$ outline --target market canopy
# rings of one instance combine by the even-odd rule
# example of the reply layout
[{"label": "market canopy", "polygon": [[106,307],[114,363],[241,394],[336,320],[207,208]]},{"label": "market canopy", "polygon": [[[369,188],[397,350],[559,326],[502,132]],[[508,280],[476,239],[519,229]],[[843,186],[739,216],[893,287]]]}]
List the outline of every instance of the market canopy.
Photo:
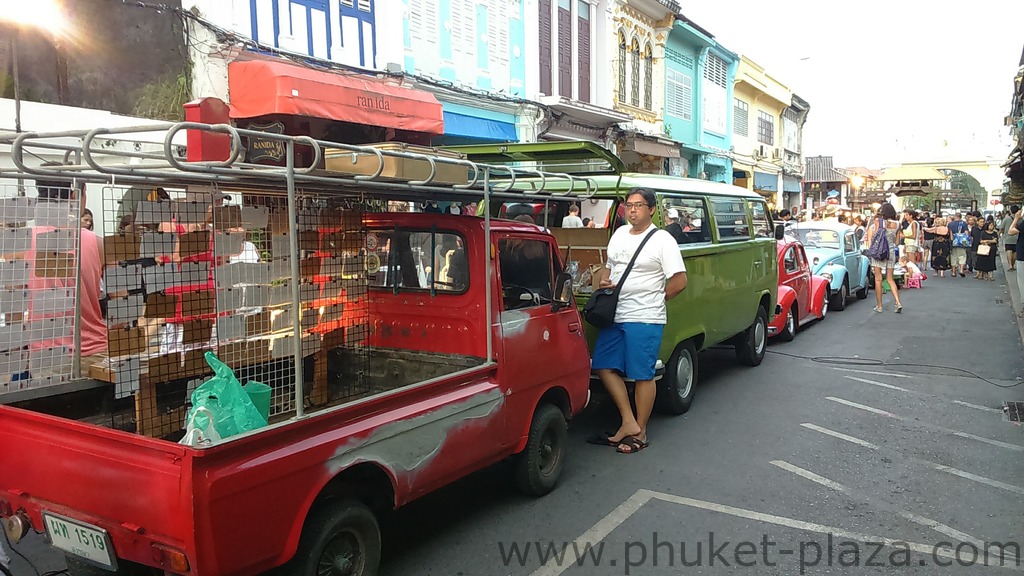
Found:
[{"label": "market canopy", "polygon": [[428,92],[388,84],[364,75],[323,71],[277,61],[253,60],[231,62],[228,69],[231,118],[250,118],[272,114],[296,115],[440,135],[444,132],[443,106]]},{"label": "market canopy", "polygon": [[923,181],[946,180],[947,176],[938,170],[930,166],[901,165],[883,170],[877,180],[882,181]]}]

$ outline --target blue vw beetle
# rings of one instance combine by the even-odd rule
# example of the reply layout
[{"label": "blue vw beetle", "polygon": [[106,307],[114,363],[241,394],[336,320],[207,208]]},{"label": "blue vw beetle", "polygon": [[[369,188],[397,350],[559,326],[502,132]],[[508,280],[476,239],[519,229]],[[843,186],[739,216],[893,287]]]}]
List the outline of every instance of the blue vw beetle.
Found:
[{"label": "blue vw beetle", "polygon": [[804,246],[811,263],[812,273],[827,278],[830,284],[829,308],[833,310],[843,310],[851,293],[855,293],[858,299],[867,299],[869,259],[861,253],[861,245],[854,228],[834,221],[813,221],[796,223],[787,227],[786,234],[800,241]]}]

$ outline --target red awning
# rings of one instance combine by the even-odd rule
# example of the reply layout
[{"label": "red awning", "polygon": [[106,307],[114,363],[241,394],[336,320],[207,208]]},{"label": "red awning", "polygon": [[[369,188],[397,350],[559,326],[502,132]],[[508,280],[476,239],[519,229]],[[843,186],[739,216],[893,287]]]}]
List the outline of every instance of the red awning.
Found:
[{"label": "red awning", "polygon": [[443,134],[443,106],[428,92],[393,86],[365,76],[325,72],[281,62],[252,60],[231,62],[228,69],[230,102],[230,117],[235,118],[249,118],[272,114],[282,114],[304,116],[434,134]]}]

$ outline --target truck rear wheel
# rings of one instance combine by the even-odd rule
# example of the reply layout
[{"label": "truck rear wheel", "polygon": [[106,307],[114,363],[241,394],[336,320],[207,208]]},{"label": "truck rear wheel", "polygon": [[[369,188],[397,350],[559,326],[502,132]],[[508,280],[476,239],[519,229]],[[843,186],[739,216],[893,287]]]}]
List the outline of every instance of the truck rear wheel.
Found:
[{"label": "truck rear wheel", "polygon": [[381,540],[379,524],[373,512],[363,503],[351,500],[321,502],[311,514],[302,533],[297,551],[287,573],[302,576],[336,575],[341,576],[373,576],[377,575],[381,552]]},{"label": "truck rear wheel", "polygon": [[738,361],[743,365],[752,366],[758,366],[763,359],[766,351],[767,325],[767,315],[763,306],[758,306],[754,322],[738,339],[735,346]]},{"label": "truck rear wheel", "polygon": [[553,490],[563,469],[566,453],[567,423],[561,410],[550,404],[543,404],[537,408],[532,421],[525,449],[517,455],[514,463],[516,483],[522,492],[531,496],[542,496]]}]

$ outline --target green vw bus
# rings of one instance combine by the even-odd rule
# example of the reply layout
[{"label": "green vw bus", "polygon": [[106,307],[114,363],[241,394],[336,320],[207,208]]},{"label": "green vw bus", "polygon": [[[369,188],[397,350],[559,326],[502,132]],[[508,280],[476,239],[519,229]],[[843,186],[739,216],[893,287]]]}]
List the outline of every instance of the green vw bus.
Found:
[{"label": "green vw bus", "polygon": [[[520,199],[492,202],[491,210],[494,217],[512,218],[525,213],[550,230],[576,270],[574,286],[578,305],[583,308],[596,283],[589,280],[602,267],[610,233],[625,223],[623,203],[628,190],[640,187],[655,190],[659,201],[653,221],[676,237],[686,266],[688,282],[685,291],[667,303],[668,320],[659,352],[657,407],[664,412],[680,414],[688,410],[694,397],[699,352],[724,343],[734,345],[739,363],[757,367],[765,355],[768,323],[776,312],[778,274],[776,238],[781,238],[782,226],[774,227],[765,199],[753,192],[727,184],[677,177],[626,172],[619,158],[589,141],[462,146],[454,148],[476,162],[534,167],[586,176],[593,185],[588,198],[569,199],[557,195],[570,185],[545,181],[543,189],[556,191],[527,201]],[[578,205],[586,228],[567,228],[562,226],[572,204]],[[526,191],[537,182],[518,181],[511,187]],[[592,348],[598,330],[588,325],[588,340]]]}]

